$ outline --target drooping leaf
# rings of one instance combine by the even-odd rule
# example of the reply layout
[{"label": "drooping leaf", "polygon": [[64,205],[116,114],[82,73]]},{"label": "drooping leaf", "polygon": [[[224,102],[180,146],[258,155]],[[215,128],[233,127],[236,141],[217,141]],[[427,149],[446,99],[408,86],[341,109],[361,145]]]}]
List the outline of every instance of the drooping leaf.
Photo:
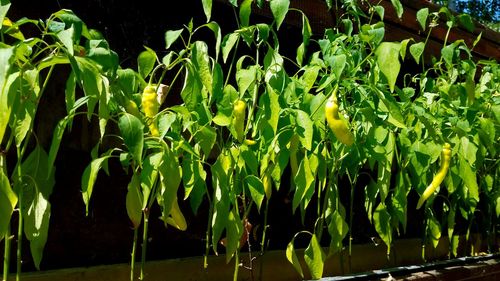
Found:
[{"label": "drooping leaf", "polygon": [[202,149],[202,150],[206,156],[210,155],[210,153],[216,141],[217,135],[217,133],[215,129],[210,126],[203,126],[198,130],[194,136],[195,139]]},{"label": "drooping leaf", "polygon": [[222,41],[222,50],[223,60],[225,64],[226,62],[230,52],[233,48],[234,46],[237,42],[239,38],[239,34],[237,33],[231,33],[224,36],[224,37]]},{"label": "drooping leaf", "polygon": [[144,144],[144,126],[142,122],[138,118],[133,115],[128,113],[124,113],[119,119],[118,124],[120,131],[121,135],[123,138],[124,142],[133,158],[140,167],[142,160],[142,155]]},{"label": "drooping leaf", "polygon": [[265,193],[263,184],[261,180],[257,177],[253,175],[248,176],[244,179],[248,186],[252,200],[256,203],[258,211],[260,212],[260,210]]},{"label": "drooping leaf", "polygon": [[[0,133],[0,143],[2,142],[6,128],[9,122],[10,114],[12,110],[12,106],[15,100],[15,96],[16,92],[10,90],[12,83],[15,79],[15,76],[19,76],[19,72],[13,74],[9,76],[9,70],[12,65],[12,61],[14,52],[14,48],[0,48],[0,65],[3,67],[0,67]],[[1,8],[5,6],[0,6]]]},{"label": "drooping leaf", "polygon": [[301,265],[298,259],[294,246],[294,241],[295,237],[293,238],[287,246],[286,252],[286,256],[288,260],[293,266],[298,273],[300,274],[301,278],[304,278],[304,276]]},{"label": "drooping leaf", "polygon": [[5,175],[2,167],[0,167],[0,242],[4,237],[8,227],[10,227],[11,217],[14,209],[17,203],[18,199],[16,195],[12,189],[7,175]]},{"label": "drooping leaf", "polygon": [[340,213],[338,209],[331,214],[331,218],[328,227],[328,231],[331,237],[330,247],[329,251],[329,255],[333,254],[342,249],[342,242],[346,235],[348,234],[349,228],[344,216]]},{"label": "drooping leaf", "polygon": [[317,237],[314,233],[311,238],[310,242],[308,246],[304,252],[304,258],[307,265],[310,271],[312,279],[316,280],[321,278],[323,275],[324,263],[326,256],[322,249]]},{"label": "drooping leaf", "polygon": [[270,0],[270,5],[271,11],[276,22],[277,29],[278,31],[280,27],[284,20],[288,11],[290,3],[290,0]]},{"label": "drooping leaf", "polygon": [[435,216],[430,216],[432,217],[428,218],[428,222],[427,229],[428,235],[434,247],[435,248],[436,248],[438,244],[441,237],[441,226],[439,222]]},{"label": "drooping leaf", "polygon": [[192,50],[193,58],[193,63],[195,67],[196,71],[200,78],[201,82],[208,92],[211,94],[213,89],[212,86],[213,79],[212,76],[210,64],[210,59],[208,55],[208,47],[205,42],[201,41],[196,41],[193,46]]},{"label": "drooping leaf", "polygon": [[471,166],[465,158],[461,156],[459,156],[459,175],[462,179],[464,182],[466,187],[467,187],[469,199],[473,199],[476,203],[479,202],[479,187],[477,183],[476,174],[476,173],[472,168]]},{"label": "drooping leaf", "polygon": [[301,110],[296,110],[296,112],[297,132],[299,136],[299,140],[306,150],[310,151],[312,149],[313,131],[313,123],[308,114],[305,112]]},{"label": "drooping leaf", "polygon": [[128,190],[126,196],[126,207],[127,213],[133,225],[134,229],[136,229],[140,226],[142,219],[142,215],[143,197],[140,188],[140,177],[138,174],[134,173],[128,185]]},{"label": "drooping leaf", "polygon": [[424,32],[427,26],[426,24],[429,12],[429,10],[428,8],[425,8],[418,10],[416,14],[417,20],[419,23],[423,31],[424,29]]},{"label": "drooping leaf", "polygon": [[391,0],[391,2],[395,10],[398,17],[399,18],[401,18],[403,14],[404,9],[403,8],[402,4],[401,4],[400,0]]},{"label": "drooping leaf", "polygon": [[208,22],[210,21],[212,8],[212,0],[202,0],[203,9]]},{"label": "drooping leaf", "polygon": [[253,1],[251,0],[245,0],[241,3],[240,7],[239,12],[240,23],[242,27],[246,27],[248,26],[250,21],[251,7]]},{"label": "drooping leaf", "polygon": [[299,166],[297,174],[294,179],[296,186],[296,190],[292,202],[292,208],[294,212],[296,209],[303,200],[307,193],[308,193],[309,189],[313,188],[314,176],[311,170],[308,157],[304,157]]},{"label": "drooping leaf", "polygon": [[104,156],[95,159],[91,161],[91,162],[86,168],[83,173],[81,182],[82,186],[82,195],[86,208],[86,215],[88,215],[89,205],[93,190],[97,177],[99,171],[105,164],[104,162],[108,160],[111,156],[112,151],[108,151]]},{"label": "drooping leaf", "polygon": [[[170,30],[166,31],[165,36],[166,49],[169,49],[172,45],[178,39],[181,34],[183,30],[184,29],[179,29],[177,30]],[[203,0],[206,1],[210,1],[211,3],[211,0]]]},{"label": "drooping leaf", "polygon": [[150,74],[154,67],[156,60],[156,54],[152,49],[146,48],[146,50],[140,53],[137,59],[138,69],[138,71],[142,78],[144,78],[144,79]]},{"label": "drooping leaf", "polygon": [[417,64],[421,63],[420,62],[420,58],[424,51],[425,45],[425,43],[424,42],[420,42],[418,43],[412,44],[410,47],[410,53],[414,59]]},{"label": "drooping leaf", "polygon": [[382,42],[376,50],[377,62],[382,72],[387,79],[391,92],[393,92],[400,69],[401,65],[399,59],[399,54],[401,46],[401,43],[386,42]]},{"label": "drooping leaf", "polygon": [[233,209],[229,214],[227,224],[226,232],[227,232],[226,255],[226,263],[228,263],[234,255],[240,246],[240,239],[243,233],[243,225],[241,220],[238,216],[236,211]]},{"label": "drooping leaf", "polygon": [[373,215],[373,219],[375,226],[376,231],[387,246],[387,252],[389,255],[390,251],[392,242],[392,236],[391,217],[384,203],[380,203],[376,209]]},{"label": "drooping leaf", "polygon": [[[38,270],[43,254],[43,250],[47,239],[50,216],[50,206],[49,199],[55,184],[55,173],[54,169],[49,175],[47,166],[48,160],[48,156],[41,146],[37,146],[30,154],[22,164],[21,167],[22,178],[14,178],[15,189],[18,194],[22,193],[22,200],[19,204],[24,217],[24,231],[28,240],[30,241],[30,247],[35,265]],[[16,168],[15,173],[18,171]]]}]

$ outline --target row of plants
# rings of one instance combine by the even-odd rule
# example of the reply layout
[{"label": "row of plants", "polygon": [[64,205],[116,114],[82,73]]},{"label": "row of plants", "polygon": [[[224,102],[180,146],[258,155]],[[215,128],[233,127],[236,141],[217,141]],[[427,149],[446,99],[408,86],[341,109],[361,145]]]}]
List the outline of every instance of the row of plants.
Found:
[{"label": "row of plants", "polygon": [[[230,2],[237,13],[238,29],[225,33],[211,17],[212,0],[201,0],[207,21],[199,27],[190,22],[182,29],[165,31],[165,50],[146,49],[137,57],[137,69],[121,67],[117,55],[98,31],[90,28],[70,10],[60,10],[44,21],[23,18],[13,22],[7,17],[10,1],[1,1],[0,91],[0,236],[4,241],[4,281],[9,274],[12,240],[17,237],[17,281],[20,277],[23,234],[28,240],[35,265],[39,268],[47,238],[50,216],[50,196],[55,185],[54,164],[65,132],[71,130],[74,118],[87,118],[99,127],[99,139],[91,153],[92,160],[82,175],[82,198],[89,213],[94,186],[99,172],[109,173],[108,161],[118,161],[130,177],[125,205],[133,228],[131,280],[136,277],[135,262],[139,243],[141,254],[140,280],[144,278],[150,210],[157,207],[166,226],[184,231],[190,226],[183,214],[198,211],[203,201],[208,203],[205,257],[221,251],[220,243],[224,246],[227,262],[234,260],[234,277],[236,281],[241,265],[240,251],[250,251],[251,224],[261,219],[260,242],[251,248],[261,256],[269,246],[267,238],[269,207],[276,192],[285,188],[292,198],[292,212],[315,218],[313,226],[297,233],[288,244],[286,255],[301,277],[322,278],[325,258],[352,245],[353,204],[364,204],[367,218],[386,246],[388,256],[395,237],[405,234],[409,213],[422,212],[423,246],[430,240],[435,248],[443,235],[450,240],[450,256],[457,256],[459,236],[477,228],[489,238],[496,238],[500,205],[498,149],[500,117],[500,69],[496,60],[475,60],[471,52],[480,37],[469,47],[462,39],[451,43],[445,37],[440,57],[427,56],[425,43],[409,38],[399,42],[384,42],[384,7],[365,1],[327,1],[328,8],[337,7],[336,25],[320,36],[313,34],[307,17],[302,11],[290,8],[290,0]],[[34,127],[39,103],[54,70],[62,65],[70,66],[64,97],[67,114],[55,127],[50,148],[39,145]],[[454,16],[446,8],[433,12],[425,8],[417,12],[418,25],[428,34],[438,25],[445,24],[449,32],[461,23],[473,28],[471,19],[465,15]],[[288,13],[297,13],[302,17],[301,39],[293,58],[280,53],[280,30]],[[251,13],[254,5],[270,8],[274,20],[270,23],[253,23]],[[308,273],[301,267],[294,243],[298,236],[307,237],[309,244],[303,253]],[[391,0],[399,17],[404,13],[399,0]],[[21,30],[28,27],[39,32],[28,39]],[[418,205],[408,204],[411,193],[419,195]],[[180,200],[189,200],[191,209],[179,209]],[[354,202],[355,194],[363,193],[364,202]],[[416,64],[421,70],[407,70],[404,65]],[[214,39],[209,43],[201,40],[208,32]],[[490,251],[498,252],[498,246],[490,240]],[[14,212],[19,217],[16,226],[11,221]],[[368,176],[368,184],[357,180],[363,175]],[[342,200],[340,193],[347,193],[349,200]]]}]

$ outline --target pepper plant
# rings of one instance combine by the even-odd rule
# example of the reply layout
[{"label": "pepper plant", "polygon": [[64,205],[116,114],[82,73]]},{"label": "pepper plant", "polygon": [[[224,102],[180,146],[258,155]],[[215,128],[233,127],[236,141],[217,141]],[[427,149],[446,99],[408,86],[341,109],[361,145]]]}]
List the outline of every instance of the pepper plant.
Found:
[{"label": "pepper plant", "polygon": [[[284,189],[291,197],[291,212],[299,214],[305,229],[290,238],[285,255],[301,276],[317,279],[323,276],[326,257],[347,249],[350,265],[354,226],[355,198],[364,197],[363,211],[372,229],[386,245],[389,258],[395,236],[405,235],[409,214],[422,214],[422,245],[430,241],[435,248],[444,235],[450,240],[450,257],[468,253],[458,253],[459,236],[464,234],[468,238],[474,227],[485,230],[489,237],[496,237],[500,203],[498,184],[499,159],[495,143],[499,141],[500,107],[499,62],[473,59],[470,47],[463,41],[448,42],[448,33],[460,24],[472,29],[470,18],[452,15],[446,8],[434,12],[422,8],[416,15],[423,32],[429,32],[443,21],[449,30],[438,58],[427,56],[426,43],[409,38],[398,42],[385,42],[384,8],[370,1],[326,1],[328,7],[342,8],[335,26],[315,35],[303,11],[290,8],[289,0],[256,1],[258,9],[268,5],[274,17],[272,23],[253,23],[252,18],[253,1],[229,1],[237,13],[238,29],[225,33],[211,18],[212,0],[201,0],[207,22],[196,27],[191,20],[183,29],[165,31],[165,50],[147,48],[137,56],[137,69],[120,67],[117,56],[97,31],[90,30],[72,11],[61,10],[45,22],[23,20],[11,25],[3,20],[1,57],[7,66],[0,79],[3,86],[0,98],[0,127],[2,150],[0,178],[0,236],[5,237],[7,270],[10,241],[10,219],[15,208],[24,219],[26,231],[38,266],[46,237],[50,207],[47,200],[54,183],[52,167],[65,130],[69,129],[76,115],[95,121],[99,129],[99,139],[91,153],[92,159],[82,175],[82,196],[88,213],[97,176],[101,169],[113,176],[108,169],[109,160],[119,161],[129,176],[125,205],[134,231],[130,279],[135,280],[135,261],[138,241],[142,243],[140,279],[145,279],[144,264],[147,256],[148,226],[152,207],[159,207],[163,223],[183,231],[190,227],[183,214],[198,211],[203,202],[208,202],[205,256],[225,251],[227,263],[234,258],[234,280],[242,266],[253,270],[252,262],[268,249],[268,218],[273,196]],[[38,78],[42,70],[49,69],[44,82],[57,64],[67,64],[72,68],[64,91],[68,115],[57,124],[48,154],[40,145],[30,146],[36,102],[18,98],[25,90],[36,101],[45,89],[46,82],[39,86]],[[302,19],[301,36],[293,56],[284,54],[280,32],[288,13],[298,13]],[[33,24],[41,29],[41,38],[25,40],[17,29],[21,24]],[[301,267],[295,247],[298,236],[308,239],[304,257],[308,272]],[[4,164],[13,143],[16,147],[17,164],[12,168]],[[252,245],[253,224],[260,224],[258,245]],[[399,0],[392,0],[396,13],[400,18],[404,12]],[[181,209],[180,200],[189,200],[191,210]],[[213,35],[212,44],[201,40],[206,33]],[[410,62],[419,67],[410,71],[403,67]],[[497,245],[490,243],[490,252],[498,251]],[[249,252],[248,261],[243,258],[241,251]],[[18,237],[23,236],[20,223]]]}]

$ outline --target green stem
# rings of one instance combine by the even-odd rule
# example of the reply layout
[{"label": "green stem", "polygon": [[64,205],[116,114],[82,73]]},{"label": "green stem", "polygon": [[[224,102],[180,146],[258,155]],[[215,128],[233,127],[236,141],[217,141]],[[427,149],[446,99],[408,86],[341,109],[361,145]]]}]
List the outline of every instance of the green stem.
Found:
[{"label": "green stem", "polygon": [[[17,170],[17,174],[19,182],[19,187],[20,185],[18,196],[18,233],[17,250],[16,259],[17,263],[16,274],[16,281],[20,281],[21,267],[22,246],[23,234],[23,208],[22,204],[23,198],[23,190],[24,186],[22,176],[22,165],[18,165]],[[19,146],[17,146],[17,151],[18,163],[21,163],[28,141],[25,145],[21,151]]]},{"label": "green stem", "polygon": [[10,252],[11,238],[11,234],[10,225],[8,225],[4,238],[4,255],[3,274],[3,281],[7,281],[8,275],[9,275],[10,261]]},{"label": "green stem", "polygon": [[144,271],[146,256],[147,243],[148,235],[149,214],[149,210],[145,210],[144,213],[143,235],[142,240],[142,246],[141,261],[140,280],[144,280]]},{"label": "green stem", "polygon": [[261,244],[260,242],[261,250],[261,255],[265,254],[264,253],[266,237],[267,228],[268,214],[269,205],[269,201],[267,199],[264,214],[264,225],[262,235]]},{"label": "green stem", "polygon": [[213,211],[213,206],[211,203],[210,205],[208,217],[208,222],[206,234],[205,239],[206,240],[204,260],[204,268],[205,270],[208,266],[208,257],[210,249],[210,240],[211,230]]},{"label": "green stem", "polygon": [[239,249],[237,249],[235,253],[235,264],[233,277],[233,281],[237,281],[238,280],[239,264]]},{"label": "green stem", "polygon": [[134,231],[133,243],[132,247],[131,260],[130,279],[132,281],[134,280],[135,262],[136,250],[137,246],[138,232],[138,228],[135,228]]},{"label": "green stem", "polygon": [[19,281],[22,268],[22,250],[23,230],[23,219],[22,208],[23,208],[22,204],[23,198],[23,193],[20,189],[18,203],[19,201],[19,208],[18,215],[19,213],[18,225],[18,229],[17,254],[16,258],[17,260],[16,281]]}]

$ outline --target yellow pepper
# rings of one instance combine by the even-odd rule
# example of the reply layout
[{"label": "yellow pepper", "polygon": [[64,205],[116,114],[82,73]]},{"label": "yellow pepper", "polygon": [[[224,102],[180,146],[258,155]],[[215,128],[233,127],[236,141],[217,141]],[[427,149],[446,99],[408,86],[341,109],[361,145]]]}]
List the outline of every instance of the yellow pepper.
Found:
[{"label": "yellow pepper", "polygon": [[325,106],[325,114],[327,122],[331,130],[337,139],[345,145],[350,146],[354,143],[354,136],[348,127],[347,121],[339,114],[339,106],[337,102],[337,99],[335,95],[337,91],[335,91],[328,100]]},{"label": "yellow pepper", "polygon": [[146,117],[147,122],[151,134],[156,137],[159,136],[159,131],[157,123],[155,117],[159,110],[160,104],[157,99],[157,95],[155,86],[149,85],[145,87],[145,88],[142,94],[142,109]]},{"label": "yellow pepper", "polygon": [[451,158],[451,147],[449,143],[445,143],[443,147],[441,157],[442,157],[442,161],[440,169],[433,179],[431,183],[425,190],[419,200],[416,209],[420,209],[423,204],[435,191],[440,185],[446,176],[449,166]]}]

